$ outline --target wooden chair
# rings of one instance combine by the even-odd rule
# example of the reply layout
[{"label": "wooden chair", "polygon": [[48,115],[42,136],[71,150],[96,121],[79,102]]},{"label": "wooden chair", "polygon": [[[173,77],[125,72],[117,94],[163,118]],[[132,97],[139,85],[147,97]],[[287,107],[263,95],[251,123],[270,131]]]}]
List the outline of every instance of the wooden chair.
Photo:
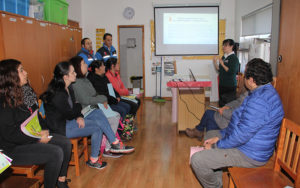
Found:
[{"label": "wooden chair", "polygon": [[42,176],[35,175],[36,172],[39,167],[38,165],[15,165],[11,166],[11,167],[13,171],[13,172],[11,173],[16,174],[26,175],[27,178],[31,178],[39,180],[40,185],[43,184],[44,180],[44,177]]},{"label": "wooden chair", "polygon": [[237,85],[236,92],[237,96],[238,96],[245,92],[246,90],[245,86],[244,85],[244,75],[242,73],[238,73],[237,78]]},{"label": "wooden chair", "polygon": [[[249,187],[254,188],[252,187],[258,188],[262,187],[267,188],[281,188],[287,185],[291,185],[296,188],[300,188],[300,164],[299,160],[300,152],[300,126],[293,122],[285,118],[283,120],[279,138],[278,143],[278,147],[275,156],[275,161],[274,168],[272,169],[264,167],[258,168],[229,168],[229,188],[238,187],[245,188]],[[294,186],[291,180],[287,178],[286,173],[294,182]],[[284,173],[281,172],[284,171]]]},{"label": "wooden chair", "polygon": [[[74,165],[75,167],[76,172],[76,176],[78,176],[80,175],[79,164],[79,159],[82,154],[84,154],[84,158],[86,163],[88,160],[88,144],[87,137],[77,137],[79,138],[74,138],[70,139],[72,145],[73,161],[72,159],[69,163],[69,165]],[[83,144],[81,148],[79,147],[80,141]]]}]

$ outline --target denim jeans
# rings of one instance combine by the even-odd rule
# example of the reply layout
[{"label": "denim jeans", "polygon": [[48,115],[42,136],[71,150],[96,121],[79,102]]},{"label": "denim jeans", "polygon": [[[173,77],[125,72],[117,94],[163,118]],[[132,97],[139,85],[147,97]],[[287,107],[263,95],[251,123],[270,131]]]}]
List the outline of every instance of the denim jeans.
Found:
[{"label": "denim jeans", "polygon": [[196,126],[196,129],[200,131],[204,131],[204,128],[206,128],[206,131],[213,130],[220,130],[220,129],[217,124],[214,118],[214,115],[216,111],[212,110],[206,110],[202,117],[200,122],[199,125]]},{"label": "denim jeans", "polygon": [[91,136],[91,157],[96,158],[98,157],[102,140],[102,136],[104,132],[107,138],[110,143],[114,142],[116,139],[115,135],[112,130],[110,125],[102,110],[98,109],[97,109],[92,112],[85,118],[84,117],[85,123],[85,127],[80,129],[75,119],[66,122],[66,136],[69,138],[73,138],[85,136]]},{"label": "denim jeans", "polygon": [[111,110],[113,110],[117,112],[121,115],[123,121],[125,118],[127,113],[128,114],[130,111],[130,105],[124,102],[121,101],[117,104],[113,104],[109,106],[113,109]]}]

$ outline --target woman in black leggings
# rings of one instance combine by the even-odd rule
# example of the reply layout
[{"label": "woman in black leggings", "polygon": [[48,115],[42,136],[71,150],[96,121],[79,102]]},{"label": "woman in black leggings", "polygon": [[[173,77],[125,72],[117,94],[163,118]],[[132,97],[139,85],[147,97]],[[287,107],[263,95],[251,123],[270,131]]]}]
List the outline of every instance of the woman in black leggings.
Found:
[{"label": "woman in black leggings", "polygon": [[[26,135],[21,131],[20,126],[24,121],[30,117],[32,113],[38,109],[38,105],[36,96],[32,89],[27,82],[27,72],[23,68],[20,62],[12,59],[5,60],[0,61],[0,143],[0,149],[7,155],[13,159],[12,164],[15,165],[38,165],[43,164],[45,165],[44,178],[44,187],[47,188],[68,188],[66,180],[67,170],[71,152],[71,142],[65,137],[60,135],[52,134],[50,138],[48,130],[41,130],[41,136],[40,140]],[[42,129],[45,128],[42,120],[40,118],[40,122]]]}]

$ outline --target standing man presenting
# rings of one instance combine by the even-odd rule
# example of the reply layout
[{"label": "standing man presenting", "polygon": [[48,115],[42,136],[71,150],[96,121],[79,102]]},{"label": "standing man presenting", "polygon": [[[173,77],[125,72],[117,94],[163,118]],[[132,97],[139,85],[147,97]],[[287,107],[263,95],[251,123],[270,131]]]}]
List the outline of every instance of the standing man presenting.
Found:
[{"label": "standing man presenting", "polygon": [[82,57],[83,58],[85,63],[89,66],[94,60],[96,60],[98,59],[94,56],[92,48],[92,41],[88,38],[83,38],[81,41],[81,47],[82,47],[80,51],[79,51],[77,55]]},{"label": "standing man presenting", "polygon": [[105,33],[103,37],[103,40],[104,42],[102,47],[98,49],[98,50],[95,56],[99,60],[103,60],[105,62],[110,58],[116,58],[117,60],[117,54],[116,50],[112,45],[112,34],[108,33]]}]

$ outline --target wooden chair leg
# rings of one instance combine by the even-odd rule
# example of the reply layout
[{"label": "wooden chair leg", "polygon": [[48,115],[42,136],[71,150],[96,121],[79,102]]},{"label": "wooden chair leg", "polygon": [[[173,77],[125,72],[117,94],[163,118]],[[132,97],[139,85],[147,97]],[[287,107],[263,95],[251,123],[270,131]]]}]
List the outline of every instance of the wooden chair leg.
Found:
[{"label": "wooden chair leg", "polygon": [[233,181],[230,175],[228,175],[229,181],[229,188],[235,188],[234,182]]},{"label": "wooden chair leg", "polygon": [[88,141],[87,137],[84,137],[83,139],[84,153],[84,157],[86,163],[88,160]]},{"label": "wooden chair leg", "polygon": [[27,171],[27,178],[34,178],[34,171],[31,169]]},{"label": "wooden chair leg", "polygon": [[78,146],[78,142],[75,142],[73,145],[74,160],[75,164],[76,176],[79,176],[80,175],[79,166],[79,159]]}]

